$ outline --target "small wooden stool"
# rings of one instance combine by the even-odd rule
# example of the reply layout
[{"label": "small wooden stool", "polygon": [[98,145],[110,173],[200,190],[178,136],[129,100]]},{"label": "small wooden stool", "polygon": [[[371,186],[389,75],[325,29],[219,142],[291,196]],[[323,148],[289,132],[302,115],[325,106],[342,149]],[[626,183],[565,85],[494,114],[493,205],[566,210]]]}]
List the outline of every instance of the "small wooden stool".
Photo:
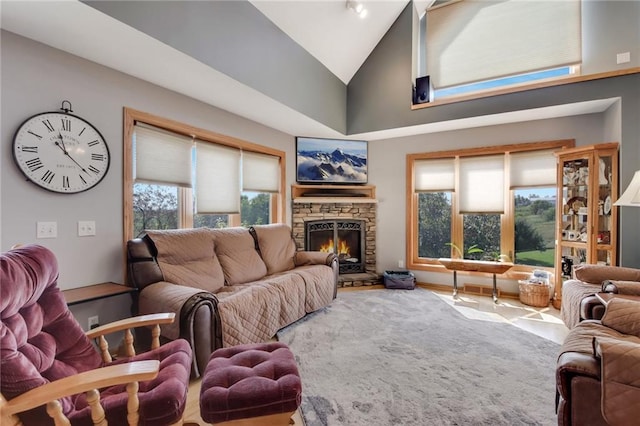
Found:
[{"label": "small wooden stool", "polygon": [[271,426],[292,424],[291,417],[300,404],[302,386],[294,356],[286,344],[278,342],[240,345],[216,350],[211,356],[203,376],[200,397],[200,412],[203,420],[217,425],[240,426],[250,425]]}]

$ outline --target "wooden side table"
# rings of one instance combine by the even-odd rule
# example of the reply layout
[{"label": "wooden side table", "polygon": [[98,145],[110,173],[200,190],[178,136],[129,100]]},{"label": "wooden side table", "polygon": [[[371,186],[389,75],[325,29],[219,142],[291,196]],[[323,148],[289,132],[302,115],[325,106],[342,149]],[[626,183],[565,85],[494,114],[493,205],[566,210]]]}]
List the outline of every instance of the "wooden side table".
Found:
[{"label": "wooden side table", "polygon": [[458,290],[457,281],[457,271],[465,271],[489,273],[493,274],[493,284],[492,295],[494,303],[498,302],[497,293],[497,288],[496,275],[501,274],[509,270],[513,265],[513,263],[507,262],[484,261],[460,259],[442,258],[438,259],[438,260],[446,269],[453,270],[453,282],[454,286],[453,293],[453,298],[457,297]]},{"label": "wooden side table", "polygon": [[135,298],[136,288],[125,286],[126,285],[110,282],[106,282],[104,283],[96,284],[78,288],[66,290],[62,291],[68,306],[95,300],[111,297],[123,294],[132,294]]}]

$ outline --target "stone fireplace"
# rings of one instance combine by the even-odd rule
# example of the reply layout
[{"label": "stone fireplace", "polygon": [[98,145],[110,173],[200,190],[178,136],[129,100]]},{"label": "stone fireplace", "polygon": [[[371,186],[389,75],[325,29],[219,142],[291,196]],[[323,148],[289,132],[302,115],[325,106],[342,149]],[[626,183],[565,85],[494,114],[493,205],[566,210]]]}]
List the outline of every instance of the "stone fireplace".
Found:
[{"label": "stone fireplace", "polygon": [[378,284],[382,281],[376,272],[376,222],[377,204],[374,187],[358,187],[331,186],[331,190],[322,191],[329,186],[312,186],[292,185],[292,230],[297,247],[301,250],[318,250],[337,253],[340,267],[339,287],[348,287]]}]

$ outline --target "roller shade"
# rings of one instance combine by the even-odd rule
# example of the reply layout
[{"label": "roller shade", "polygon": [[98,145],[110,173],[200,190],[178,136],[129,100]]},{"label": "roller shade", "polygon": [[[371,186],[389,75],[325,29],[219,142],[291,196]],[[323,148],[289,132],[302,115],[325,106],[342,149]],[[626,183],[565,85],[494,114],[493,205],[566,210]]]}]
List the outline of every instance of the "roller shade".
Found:
[{"label": "roller shade", "polygon": [[414,161],[414,183],[416,192],[450,192],[454,191],[455,185],[455,167],[454,158],[449,159],[440,159],[420,160]]},{"label": "roller shade", "polygon": [[197,141],[196,146],[196,197],[195,208],[197,214],[236,214],[240,212],[240,170],[241,150],[215,144]]},{"label": "roller shade", "polygon": [[280,191],[280,161],[279,157],[271,155],[243,151],[242,156],[242,187],[243,191],[265,192],[276,193]]},{"label": "roller shade", "polygon": [[504,155],[490,156],[466,158],[460,159],[459,189],[460,213],[504,213]]},{"label": "roller shade", "polygon": [[504,1],[459,1],[428,10],[426,22],[426,46],[427,70],[436,88],[442,88],[507,76],[577,64],[581,62],[581,2],[577,0],[549,1],[528,1],[508,0]]},{"label": "roller shade", "polygon": [[191,176],[191,155],[193,143],[192,138],[137,123],[134,127],[134,163],[133,177],[135,182],[141,182],[177,185],[181,187],[192,187]]},{"label": "roller shade", "polygon": [[531,187],[552,186],[556,186],[557,177],[556,158],[553,150],[546,150],[542,151],[534,151],[514,153],[510,155],[510,189]]}]

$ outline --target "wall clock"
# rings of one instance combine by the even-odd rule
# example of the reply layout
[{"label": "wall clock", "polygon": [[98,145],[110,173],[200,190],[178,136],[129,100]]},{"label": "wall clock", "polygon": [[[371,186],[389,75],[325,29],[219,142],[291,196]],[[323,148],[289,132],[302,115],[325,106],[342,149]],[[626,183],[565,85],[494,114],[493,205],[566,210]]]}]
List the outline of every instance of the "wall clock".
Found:
[{"label": "wall clock", "polygon": [[109,150],[104,138],[98,130],[86,120],[73,114],[69,101],[62,101],[62,112],[43,112],[30,117],[23,122],[15,133],[13,144],[13,157],[18,167],[28,180],[49,191],[68,194],[82,192],[94,187],[104,178],[109,168],[110,160]]}]

